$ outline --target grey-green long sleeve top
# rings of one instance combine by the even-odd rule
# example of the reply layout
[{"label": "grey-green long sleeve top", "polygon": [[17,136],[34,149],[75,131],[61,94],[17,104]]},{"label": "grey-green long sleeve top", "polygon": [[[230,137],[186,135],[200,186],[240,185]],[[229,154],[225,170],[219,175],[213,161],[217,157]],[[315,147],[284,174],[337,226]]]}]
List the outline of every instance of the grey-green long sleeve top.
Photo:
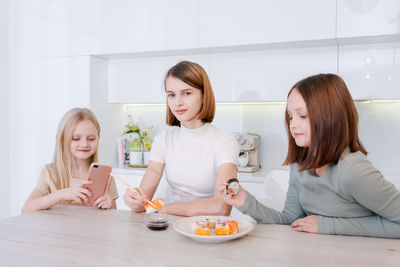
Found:
[{"label": "grey-green long sleeve top", "polygon": [[312,171],[305,171],[299,172],[297,164],[291,164],[290,169],[290,180],[284,208],[282,212],[266,207],[256,200],[254,196],[248,194],[245,203],[237,209],[251,216],[258,222],[263,223],[290,224],[297,219],[310,215],[317,215],[318,232],[322,234],[332,234],[396,238],[400,238],[400,193],[393,184],[385,180],[379,171],[373,167],[365,155],[360,152],[351,153],[347,150],[336,165],[329,165],[323,175],[319,177],[315,176]]}]

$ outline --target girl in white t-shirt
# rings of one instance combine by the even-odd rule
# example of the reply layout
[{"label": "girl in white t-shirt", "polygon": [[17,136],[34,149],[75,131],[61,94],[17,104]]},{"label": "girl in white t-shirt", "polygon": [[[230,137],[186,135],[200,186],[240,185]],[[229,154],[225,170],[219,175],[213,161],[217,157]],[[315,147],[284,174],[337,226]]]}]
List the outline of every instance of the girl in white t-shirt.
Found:
[{"label": "girl in white t-shirt", "polygon": [[236,163],[239,152],[239,147],[233,136],[218,129],[212,124],[215,112],[215,102],[213,92],[207,75],[203,68],[198,64],[186,61],[182,61],[170,69],[165,76],[164,84],[167,95],[167,105],[166,122],[170,127],[158,135],[153,142],[149,164],[146,172],[138,189],[140,193],[127,189],[124,195],[125,202],[134,212],[142,212],[147,200],[152,199],[165,169],[165,176],[170,188],[170,203],[164,206],[163,211],[169,214],[187,216],[206,214],[229,215],[232,207],[225,203],[222,197],[214,188],[217,183],[226,179],[237,177]]}]

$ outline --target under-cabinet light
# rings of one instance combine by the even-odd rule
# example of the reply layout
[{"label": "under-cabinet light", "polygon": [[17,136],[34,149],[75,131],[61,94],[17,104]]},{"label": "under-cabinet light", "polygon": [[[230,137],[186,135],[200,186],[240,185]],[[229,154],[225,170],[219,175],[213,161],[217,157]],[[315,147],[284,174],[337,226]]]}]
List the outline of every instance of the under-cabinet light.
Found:
[{"label": "under-cabinet light", "polygon": [[[259,101],[261,102],[217,102],[216,105],[286,105],[286,101],[263,101],[265,102]],[[354,100],[355,103],[363,103],[361,104],[370,103],[400,103],[400,99],[379,99],[375,100]],[[132,104],[125,104],[126,107],[131,107],[150,106],[166,106],[166,104],[164,103],[136,103]]]},{"label": "under-cabinet light", "polygon": [[355,100],[356,103],[366,104],[371,103],[399,103],[400,105],[400,99],[378,99],[374,100]]}]

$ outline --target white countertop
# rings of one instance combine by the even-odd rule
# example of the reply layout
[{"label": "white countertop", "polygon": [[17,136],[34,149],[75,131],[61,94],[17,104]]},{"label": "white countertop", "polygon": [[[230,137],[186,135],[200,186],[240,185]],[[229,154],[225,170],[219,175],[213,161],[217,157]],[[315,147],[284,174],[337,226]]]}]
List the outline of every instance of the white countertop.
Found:
[{"label": "white countertop", "polygon": [[[265,179],[268,175],[273,169],[261,169],[253,173],[250,173],[238,172],[238,179],[243,182],[258,183],[263,183]],[[139,175],[143,176],[146,170],[146,168],[113,168],[113,172],[117,174],[124,175]]]},{"label": "white countertop", "polygon": [[[238,172],[238,179],[243,182],[254,183],[263,183],[266,178],[270,172],[274,170],[275,169],[261,169],[256,172],[252,173],[250,173]],[[113,170],[116,174],[125,175],[136,175],[143,176],[146,170],[146,168],[114,168]],[[392,183],[399,189],[400,189],[400,173],[399,175],[393,174],[383,174],[386,180],[390,181]],[[281,170],[290,170],[287,168],[281,168]]]}]

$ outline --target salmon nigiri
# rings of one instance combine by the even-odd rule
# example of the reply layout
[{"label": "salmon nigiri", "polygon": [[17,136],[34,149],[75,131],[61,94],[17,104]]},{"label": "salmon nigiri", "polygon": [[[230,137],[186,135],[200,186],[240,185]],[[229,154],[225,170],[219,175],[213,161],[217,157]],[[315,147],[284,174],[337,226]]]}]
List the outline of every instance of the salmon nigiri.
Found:
[{"label": "salmon nigiri", "polygon": [[230,230],[230,234],[235,234],[239,232],[239,230],[238,223],[236,221],[232,220],[231,220],[228,222]]},{"label": "salmon nigiri", "polygon": [[144,209],[145,208],[147,214],[150,214],[156,212],[163,207],[164,203],[164,200],[161,198],[154,200],[144,205]]}]

